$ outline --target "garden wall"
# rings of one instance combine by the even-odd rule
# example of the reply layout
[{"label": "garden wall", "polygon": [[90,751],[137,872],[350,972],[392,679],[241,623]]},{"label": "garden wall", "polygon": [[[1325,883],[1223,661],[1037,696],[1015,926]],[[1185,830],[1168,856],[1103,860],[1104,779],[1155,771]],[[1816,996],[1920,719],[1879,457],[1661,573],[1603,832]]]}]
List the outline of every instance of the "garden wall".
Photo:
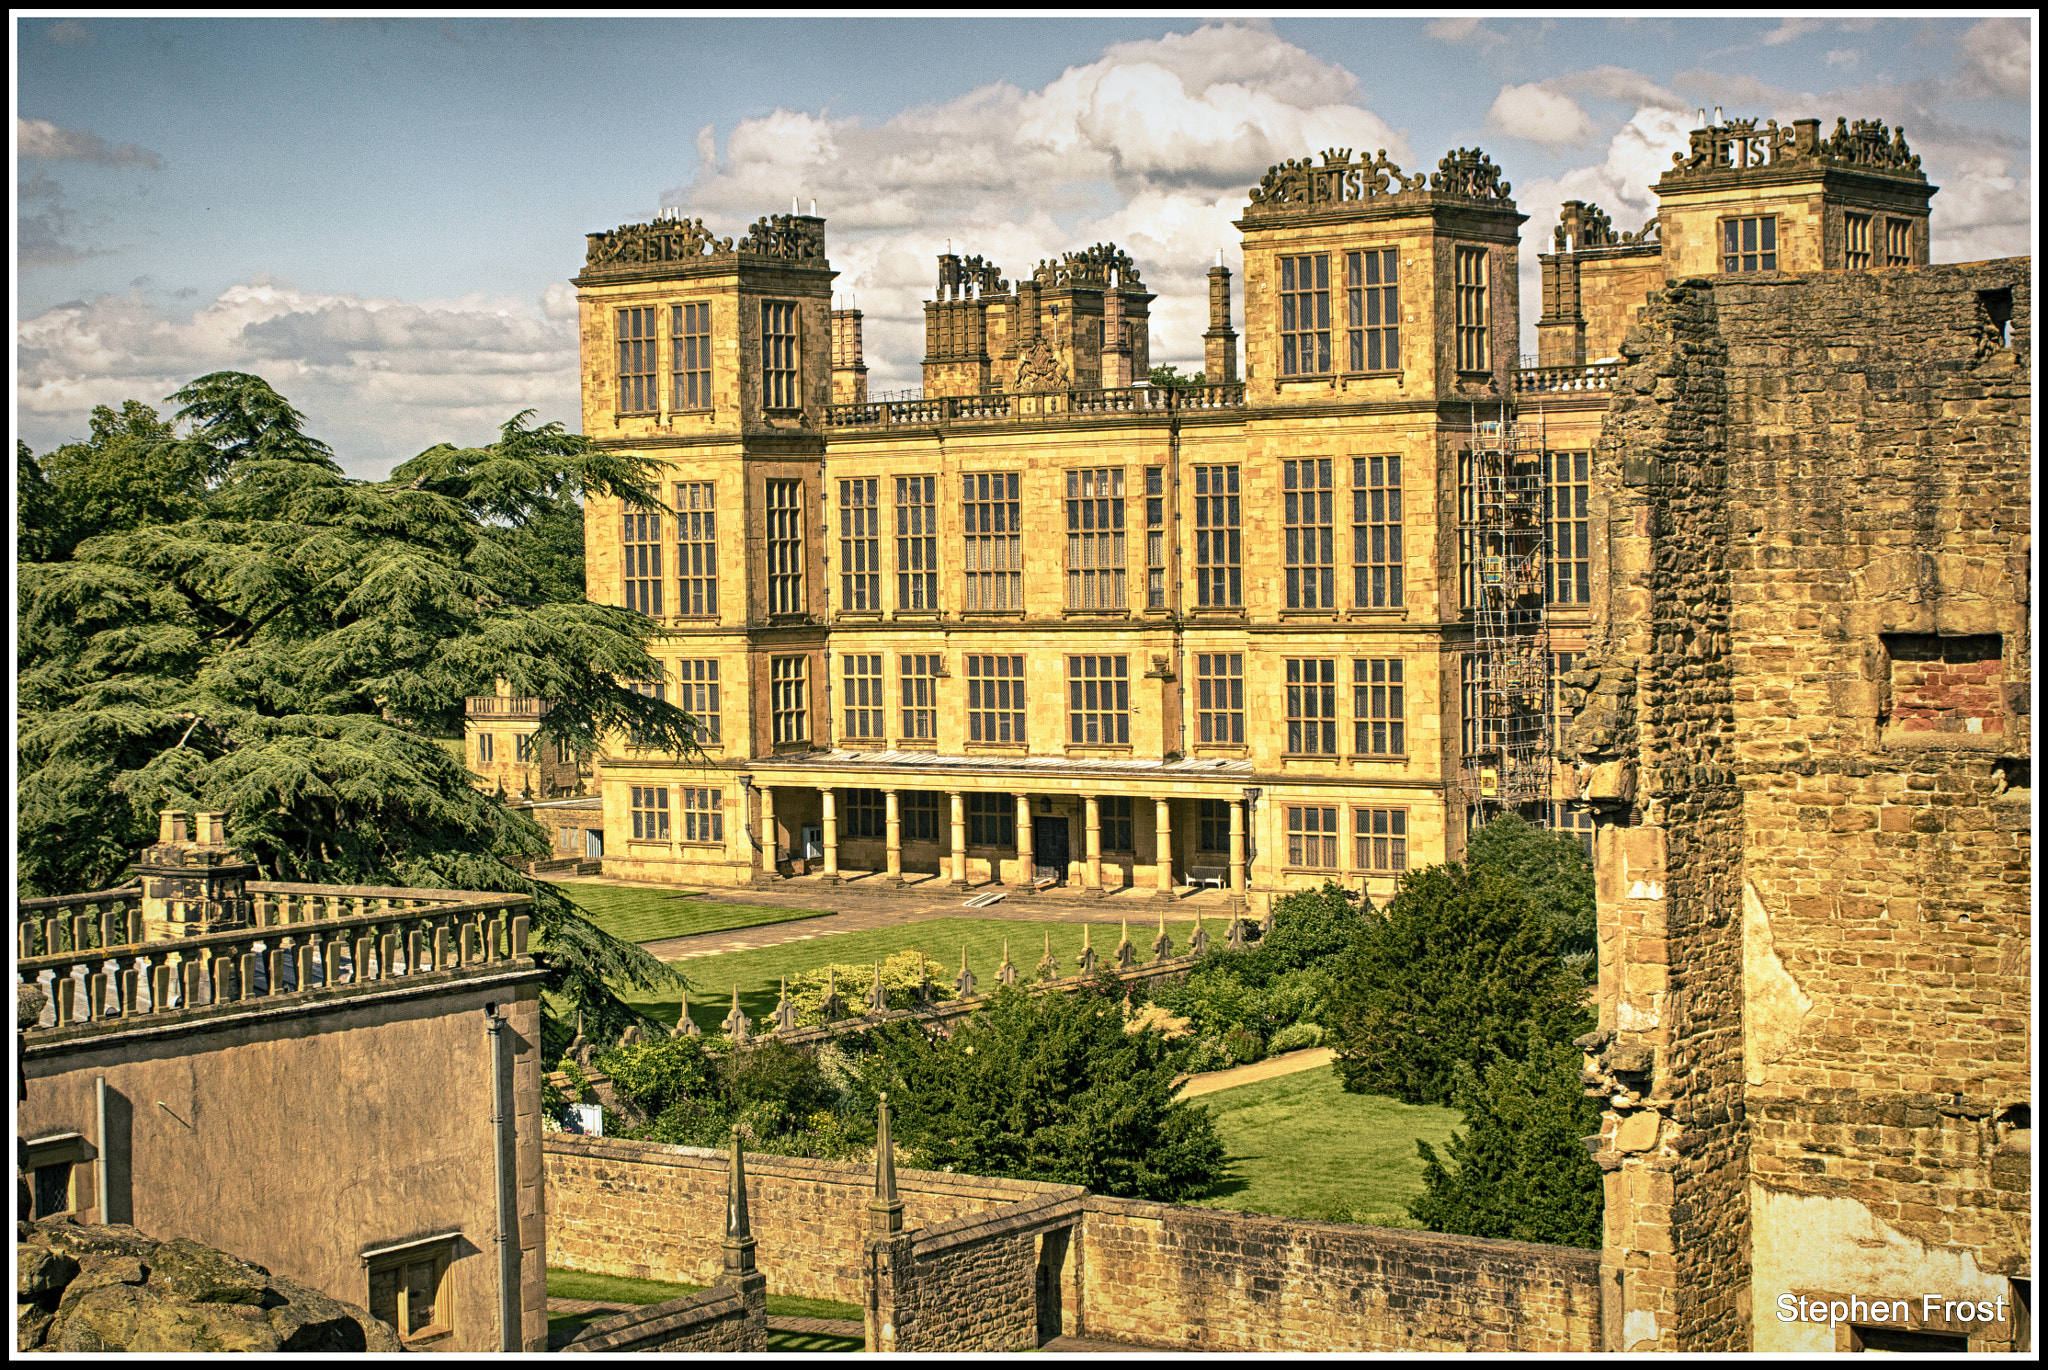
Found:
[{"label": "garden wall", "polygon": [[1601,1349],[1597,1251],[1228,1212],[1091,1195],[1086,1201],[1078,1263],[1080,1328],[1084,1336],[1190,1350],[1275,1352],[1382,1351],[1594,1352]]},{"label": "garden wall", "polygon": [[625,1312],[591,1325],[563,1350],[573,1353],[682,1352],[761,1352],[767,1349],[766,1299],[757,1276],[750,1275],[740,1283],[716,1286],[694,1294]]}]

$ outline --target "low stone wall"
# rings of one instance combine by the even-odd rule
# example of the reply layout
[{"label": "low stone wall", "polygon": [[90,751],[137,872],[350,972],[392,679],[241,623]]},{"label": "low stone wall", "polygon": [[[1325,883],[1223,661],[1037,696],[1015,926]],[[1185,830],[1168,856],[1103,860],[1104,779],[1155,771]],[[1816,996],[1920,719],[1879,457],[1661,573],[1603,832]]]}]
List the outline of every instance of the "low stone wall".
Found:
[{"label": "low stone wall", "polygon": [[[674,1282],[709,1285],[722,1271],[720,1244],[723,1240],[728,1156],[720,1151],[553,1132],[545,1137],[549,1263],[571,1269]],[[749,1153],[745,1157],[758,1259],[772,1292],[862,1304],[866,1206],[874,1187],[872,1166]],[[1025,1200],[1071,1194],[1068,1188],[1032,1182],[905,1169],[897,1173],[908,1228],[930,1228]]]},{"label": "low stone wall", "polygon": [[767,1349],[765,1298],[758,1275],[736,1284],[717,1286],[694,1294],[635,1309],[592,1324],[563,1350],[570,1353],[685,1352],[761,1352]]},{"label": "low stone wall", "polygon": [[1085,1201],[1078,1274],[1081,1335],[1188,1350],[1276,1352],[1383,1351],[1591,1352],[1600,1350],[1599,1252],[1574,1248],[1316,1222],[1090,1195]]},{"label": "low stone wall", "polygon": [[[1048,1326],[1042,1317],[1040,1267],[1047,1267],[1046,1281],[1059,1281],[1069,1231],[1079,1224],[1086,1191],[1073,1186],[1064,1193],[1012,1204],[991,1214],[974,1214],[910,1234],[915,1314],[894,1346],[899,1351],[1006,1351],[1040,1345],[1041,1335],[1057,1335],[1057,1321]],[[1049,1252],[1043,1247],[1048,1235],[1057,1238]]]}]

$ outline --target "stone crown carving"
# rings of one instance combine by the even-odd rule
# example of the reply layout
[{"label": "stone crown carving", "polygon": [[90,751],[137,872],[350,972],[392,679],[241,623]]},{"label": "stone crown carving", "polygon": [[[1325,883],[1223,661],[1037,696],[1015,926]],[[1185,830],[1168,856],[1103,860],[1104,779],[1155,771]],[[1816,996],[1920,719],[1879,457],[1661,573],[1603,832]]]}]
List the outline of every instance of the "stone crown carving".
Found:
[{"label": "stone crown carving", "polygon": [[1000,267],[978,255],[962,256],[948,252],[939,256],[939,279],[935,298],[939,300],[985,298],[1008,293],[1009,284],[1002,276]]},{"label": "stone crown carving", "polygon": [[1290,159],[1269,169],[1259,185],[1250,190],[1248,214],[1303,212],[1341,203],[1353,203],[1421,191],[1486,200],[1507,201],[1511,188],[1481,149],[1456,149],[1441,159],[1436,173],[1407,175],[1380,150],[1371,158],[1354,162],[1352,148],[1323,149],[1320,165],[1307,158]]},{"label": "stone crown carving", "polygon": [[1794,164],[1831,165],[1880,170],[1924,179],[1919,156],[1909,150],[1902,127],[1892,130],[1879,120],[1859,120],[1852,124],[1840,117],[1833,135],[1821,138],[1818,119],[1802,119],[1783,127],[1773,118],[1759,127],[1756,119],[1733,120],[1691,131],[1688,152],[1672,154],[1673,165],[1662,180]]},{"label": "stone crown carving", "polygon": [[1608,215],[1595,204],[1576,200],[1564,201],[1560,209],[1560,221],[1553,231],[1554,251],[1559,252],[1653,244],[1659,241],[1659,221],[1654,215],[1637,233],[1616,232]]},{"label": "stone crown carving", "polygon": [[1119,288],[1142,288],[1138,266],[1130,255],[1112,243],[1099,243],[1080,251],[1063,253],[1058,259],[1041,260],[1031,276],[1035,283],[1047,288],[1072,287],[1106,289],[1114,282]]},{"label": "stone crown carving", "polygon": [[737,255],[793,261],[822,263],[825,258],[823,220],[810,216],[776,215],[759,218],[742,239],[714,237],[704,226],[701,219],[664,218],[648,223],[628,224],[612,230],[587,235],[586,269],[606,269],[689,261],[712,256]]}]

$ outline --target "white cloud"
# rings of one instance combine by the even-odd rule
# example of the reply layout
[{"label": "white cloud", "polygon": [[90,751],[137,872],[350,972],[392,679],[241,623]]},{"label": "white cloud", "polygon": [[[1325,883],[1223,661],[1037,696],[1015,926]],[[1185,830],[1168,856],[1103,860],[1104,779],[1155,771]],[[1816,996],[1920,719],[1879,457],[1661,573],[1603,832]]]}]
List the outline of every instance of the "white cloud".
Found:
[{"label": "white cloud", "polygon": [[1859,63],[1862,55],[1861,50],[1856,48],[1845,48],[1841,49],[1830,49],[1825,54],[1825,60],[1828,67],[1853,68]]},{"label": "white cloud", "polygon": [[1799,39],[1824,27],[1820,20],[1788,18],[1782,21],[1777,28],[1763,35],[1760,41],[1764,46],[1776,46]]},{"label": "white cloud", "polygon": [[1571,97],[1546,88],[1541,82],[1516,86],[1503,86],[1486,115],[1486,124],[1489,130],[1549,146],[1568,145],[1592,136],[1596,130],[1583,109]]},{"label": "white cloud", "polygon": [[45,31],[45,37],[48,41],[63,45],[88,45],[96,41],[95,35],[82,24],[72,20],[63,20],[53,25]]},{"label": "white cloud", "polygon": [[2024,98],[2030,95],[2032,35],[2028,24],[2016,18],[1987,19],[1966,31],[1961,40],[1966,83],[1988,86],[1989,90],[1969,93],[1991,93]]},{"label": "white cloud", "polygon": [[577,338],[574,324],[511,302],[476,298],[421,302],[306,293],[283,284],[248,283],[232,287],[183,320],[161,314],[136,293],[65,304],[18,325],[17,409],[21,433],[38,451],[81,436],[89,408],[136,398],[154,404],[199,375],[224,368],[258,373],[309,416],[309,431],[331,443],[353,475],[376,475],[435,442],[482,443],[514,412],[535,406],[543,421],[560,419],[578,427]]},{"label": "white cloud", "polygon": [[86,130],[64,128],[44,120],[17,118],[17,141],[19,157],[46,160],[72,160],[113,167],[139,165],[160,170],[162,163],[159,154],[134,144],[111,145],[98,135]]},{"label": "white cloud", "polygon": [[1439,18],[1425,26],[1425,36],[1445,42],[1456,44],[1471,44],[1487,48],[1507,42],[1506,36],[1484,25],[1481,19],[1473,17]]}]

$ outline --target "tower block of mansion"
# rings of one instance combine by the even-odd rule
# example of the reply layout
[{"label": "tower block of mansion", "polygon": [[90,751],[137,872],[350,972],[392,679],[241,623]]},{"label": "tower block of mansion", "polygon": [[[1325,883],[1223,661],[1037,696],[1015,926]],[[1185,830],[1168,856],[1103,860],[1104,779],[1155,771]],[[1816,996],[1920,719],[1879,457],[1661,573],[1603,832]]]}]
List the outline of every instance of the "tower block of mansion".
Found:
[{"label": "tower block of mansion", "polygon": [[1210,383],[1186,390],[1148,387],[1150,295],[1126,252],[1099,244],[1017,276],[974,256],[941,257],[919,402],[864,403],[854,311],[833,311],[822,219],[777,215],[737,241],[673,220],[591,235],[580,288],[585,432],[597,441],[661,459],[672,517],[592,501],[587,511],[590,594],[659,619],[666,697],[702,718],[708,767],[615,744],[601,762],[608,874],[710,884],[774,880],[797,869],[1036,888],[1040,882],[1166,896],[1202,873],[1257,909],[1274,893],[1338,877],[1388,896],[1400,871],[1462,849],[1457,687],[1463,629],[1445,512],[1474,413],[1498,421],[1514,385],[1518,213],[1498,172],[1480,152],[1453,154],[1428,178],[1335,150],[1272,169],[1241,219],[1249,344],[1240,381],[1227,269],[1211,270]]}]

